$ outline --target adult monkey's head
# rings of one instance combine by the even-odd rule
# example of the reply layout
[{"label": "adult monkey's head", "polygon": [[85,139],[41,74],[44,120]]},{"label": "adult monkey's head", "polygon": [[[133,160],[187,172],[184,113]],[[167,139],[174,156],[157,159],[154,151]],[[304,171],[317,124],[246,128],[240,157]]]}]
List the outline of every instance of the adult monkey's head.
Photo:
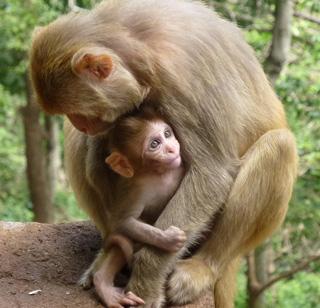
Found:
[{"label": "adult monkey's head", "polygon": [[[33,42],[30,54],[32,82],[37,95],[37,100],[44,110],[51,114],[65,114],[77,129],[87,134],[94,135],[105,130],[121,115],[135,108],[144,100],[149,90],[144,76],[152,75],[151,69],[139,51],[142,46],[128,35],[124,29],[115,27],[109,29],[107,25],[98,22],[91,16],[87,18],[89,13],[81,13],[75,14],[71,13],[58,19],[47,26],[35,31]],[[131,50],[135,50],[135,54],[128,54],[126,43],[131,45]],[[100,30],[104,26],[104,31]],[[143,73],[139,73],[140,68]]]}]

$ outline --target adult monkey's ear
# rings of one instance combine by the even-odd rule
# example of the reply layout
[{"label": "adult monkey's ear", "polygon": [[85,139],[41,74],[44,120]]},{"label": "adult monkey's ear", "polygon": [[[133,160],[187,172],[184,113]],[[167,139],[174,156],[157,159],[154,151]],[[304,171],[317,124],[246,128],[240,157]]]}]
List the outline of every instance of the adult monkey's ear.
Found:
[{"label": "adult monkey's ear", "polygon": [[105,161],[110,167],[113,171],[124,177],[129,178],[133,177],[134,173],[134,170],[132,166],[126,156],[116,151],[113,151],[105,160]]},{"label": "adult monkey's ear", "polygon": [[71,61],[71,65],[73,72],[77,75],[81,77],[86,76],[92,79],[104,80],[109,76],[111,72],[113,67],[113,63],[112,56],[107,53],[107,51],[102,48],[98,47],[94,48],[94,47],[88,48],[82,48],[75,53]]}]

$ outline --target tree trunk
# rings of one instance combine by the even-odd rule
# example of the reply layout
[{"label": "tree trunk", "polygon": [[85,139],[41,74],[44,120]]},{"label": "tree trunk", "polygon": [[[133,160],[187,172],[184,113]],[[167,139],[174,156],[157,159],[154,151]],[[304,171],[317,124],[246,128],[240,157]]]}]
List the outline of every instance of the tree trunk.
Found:
[{"label": "tree trunk", "polygon": [[248,271],[247,275],[248,279],[247,281],[248,299],[248,308],[261,308],[265,307],[265,303],[264,294],[261,290],[261,287],[265,285],[269,280],[269,266],[271,261],[270,254],[272,248],[269,242],[266,242],[252,252],[250,254],[247,258],[247,263]]},{"label": "tree trunk", "polygon": [[68,0],[68,6],[69,10],[74,12],[78,12],[81,8],[77,6],[77,1],[75,0]]},{"label": "tree trunk", "polygon": [[[292,2],[291,0],[276,0],[275,21],[273,32],[272,44],[269,55],[265,62],[265,69],[273,86],[274,86],[275,82],[284,66],[287,61],[291,42],[291,21],[293,13]],[[255,250],[248,258],[248,283],[247,287],[248,291],[248,306],[251,308],[260,308],[265,307],[264,298],[264,292],[259,289],[269,281],[268,269],[271,261],[270,256],[272,252],[272,248],[269,242],[267,242]]]},{"label": "tree trunk", "polygon": [[275,18],[275,22],[273,31],[273,35],[271,49],[268,57],[265,63],[265,70],[269,77],[272,84],[274,84],[284,66],[287,61],[290,48],[291,40],[291,21],[293,13],[293,5],[292,0],[276,0]]},{"label": "tree trunk", "polygon": [[53,209],[51,199],[52,192],[50,190],[50,185],[48,185],[48,176],[46,166],[46,154],[44,140],[45,135],[42,127],[40,123],[40,110],[34,99],[29,79],[27,78],[26,86],[27,98],[27,104],[22,109],[24,124],[27,167],[26,167],[29,191],[30,191],[30,197],[33,205],[34,221],[41,222],[53,222]]},{"label": "tree trunk", "polygon": [[45,127],[47,139],[46,154],[47,176],[48,180],[49,194],[49,199],[50,203],[54,204],[54,198],[56,190],[56,185],[58,181],[58,174],[61,169],[61,163],[60,152],[61,152],[59,140],[59,127],[57,119],[55,117],[45,115]]}]

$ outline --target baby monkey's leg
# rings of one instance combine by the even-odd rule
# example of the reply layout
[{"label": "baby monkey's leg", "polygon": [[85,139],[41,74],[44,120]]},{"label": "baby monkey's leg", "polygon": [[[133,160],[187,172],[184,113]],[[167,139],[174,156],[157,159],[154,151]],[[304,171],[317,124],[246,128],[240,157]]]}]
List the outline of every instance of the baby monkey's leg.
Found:
[{"label": "baby monkey's leg", "polygon": [[144,304],[143,300],[131,292],[125,293],[123,289],[114,286],[114,280],[117,273],[122,269],[125,264],[130,262],[133,254],[133,250],[131,241],[122,235],[111,235],[106,241],[105,248],[107,256],[98,270],[94,275],[93,281],[97,292],[102,301],[110,308],[122,308],[126,305],[133,306]]}]

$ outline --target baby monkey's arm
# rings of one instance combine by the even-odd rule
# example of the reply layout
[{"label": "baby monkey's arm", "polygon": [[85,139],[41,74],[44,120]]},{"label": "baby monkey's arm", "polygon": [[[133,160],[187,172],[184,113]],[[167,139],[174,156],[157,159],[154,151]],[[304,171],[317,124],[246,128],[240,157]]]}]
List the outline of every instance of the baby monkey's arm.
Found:
[{"label": "baby monkey's arm", "polygon": [[176,252],[182,248],[186,240],[186,236],[184,232],[180,229],[174,226],[172,226],[165,230],[165,231],[143,222],[133,217],[130,217],[122,221],[117,231],[123,235],[136,241],[141,243],[148,244],[167,251],[172,252]]}]

